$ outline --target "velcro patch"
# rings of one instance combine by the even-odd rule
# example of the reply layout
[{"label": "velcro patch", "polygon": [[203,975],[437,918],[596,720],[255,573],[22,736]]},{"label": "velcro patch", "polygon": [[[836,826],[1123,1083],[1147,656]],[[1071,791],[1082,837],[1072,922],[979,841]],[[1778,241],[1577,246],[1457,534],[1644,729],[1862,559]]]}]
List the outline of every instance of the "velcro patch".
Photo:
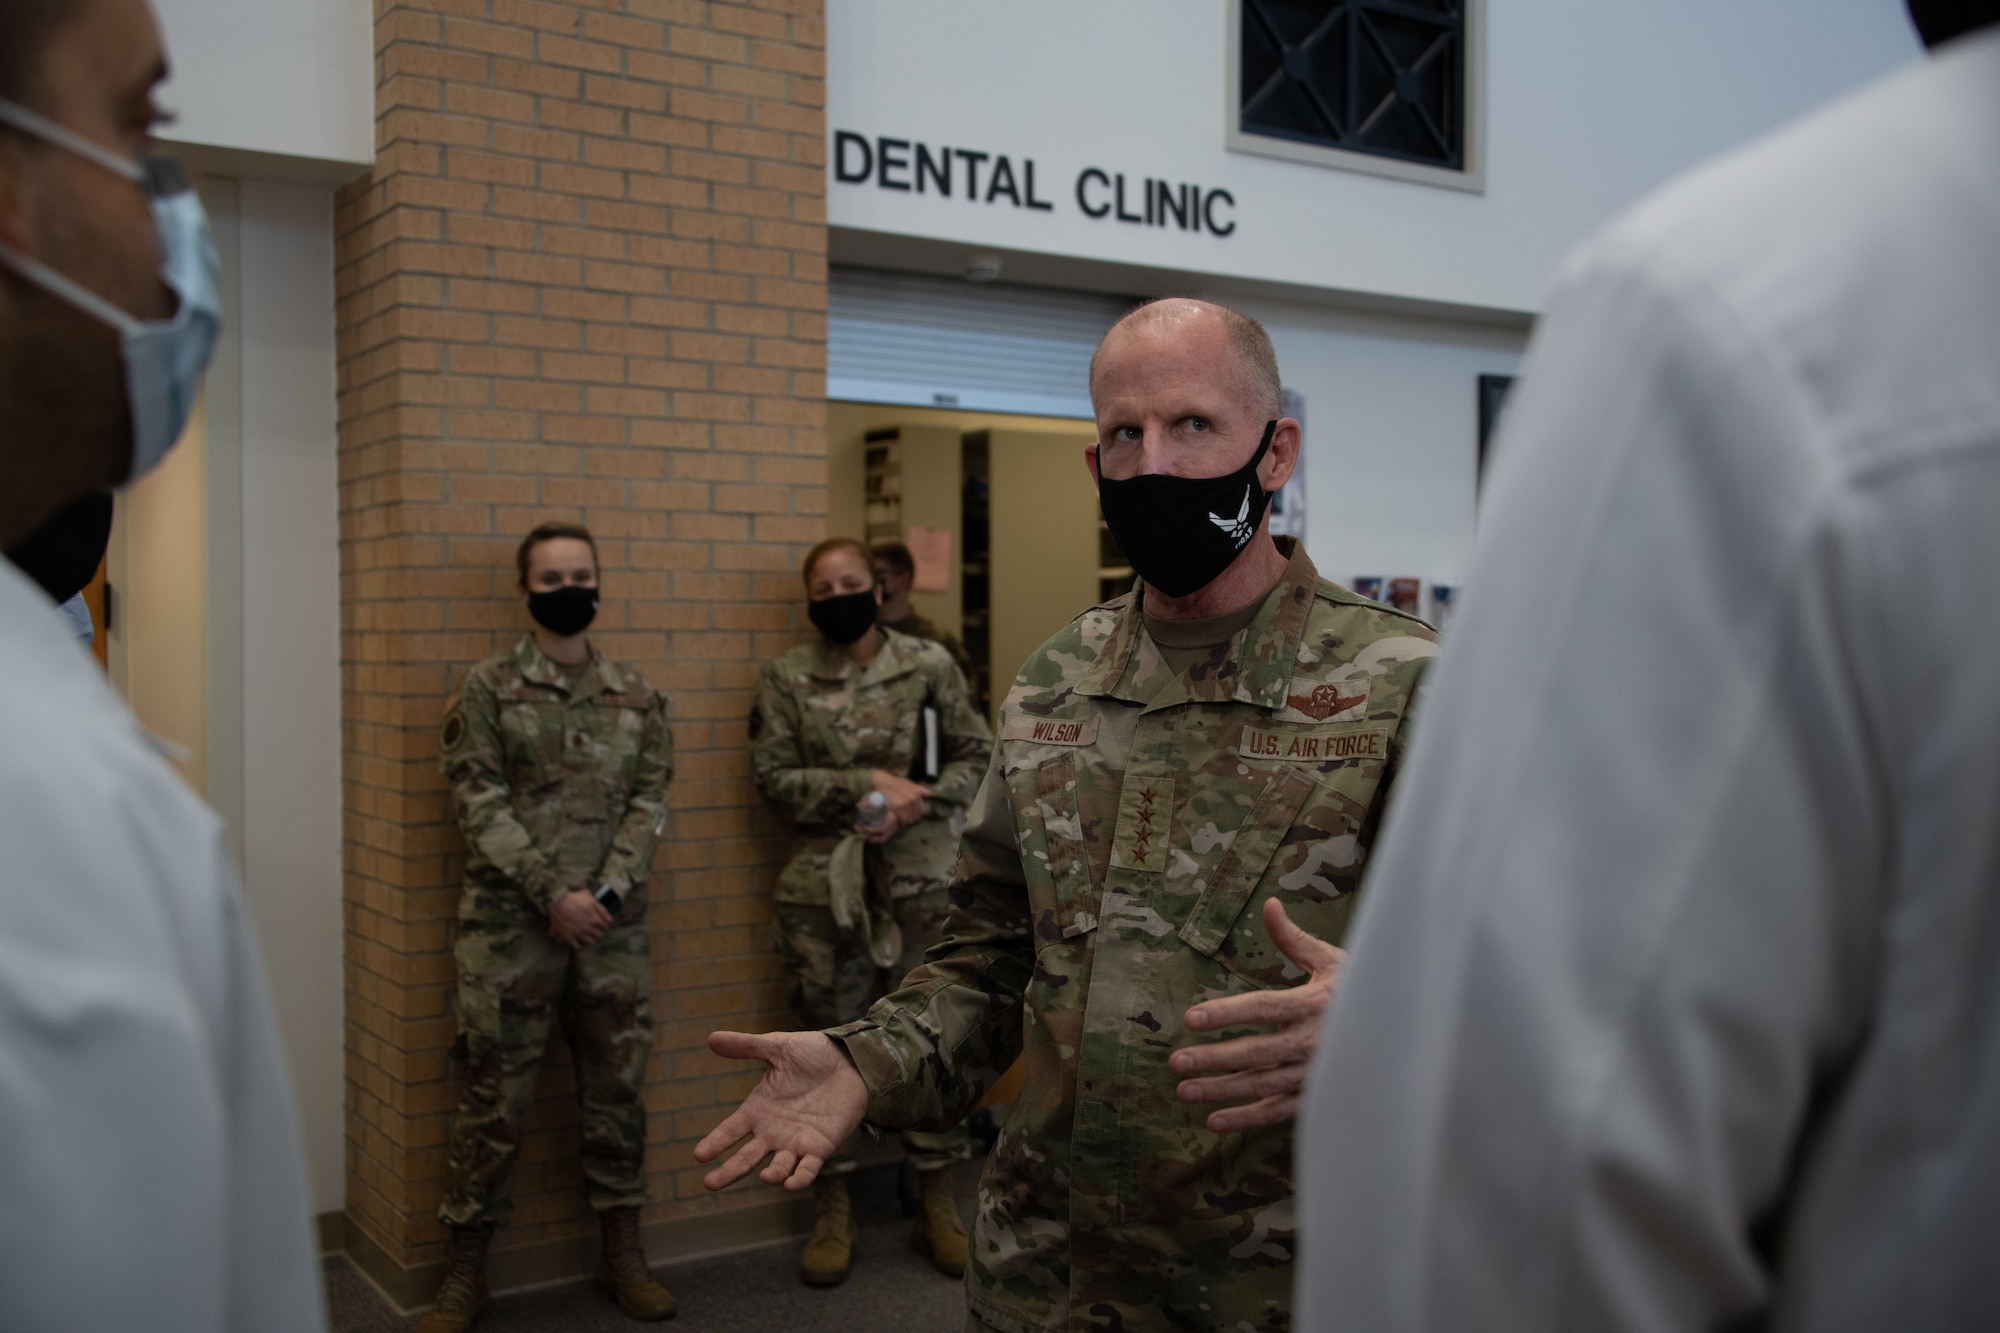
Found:
[{"label": "velcro patch", "polygon": [[1295,728],[1270,729],[1245,726],[1238,750],[1239,757],[1298,763],[1317,763],[1344,760],[1382,760],[1387,758],[1389,731],[1382,730],[1324,732]]},{"label": "velcro patch", "polygon": [[1041,718],[1016,714],[1007,717],[1003,723],[1001,737],[1002,741],[1014,741],[1042,745],[1077,747],[1095,744],[1100,718],[1095,715],[1081,719],[1063,719]]}]

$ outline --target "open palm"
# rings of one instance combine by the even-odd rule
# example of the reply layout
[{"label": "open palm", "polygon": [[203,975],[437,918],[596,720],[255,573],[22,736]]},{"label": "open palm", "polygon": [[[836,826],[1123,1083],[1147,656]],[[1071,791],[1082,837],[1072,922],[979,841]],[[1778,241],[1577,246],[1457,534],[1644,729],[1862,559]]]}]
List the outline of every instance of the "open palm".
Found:
[{"label": "open palm", "polygon": [[754,1034],[715,1032],[709,1037],[709,1049],[725,1058],[762,1060],[768,1068],[741,1106],[696,1145],[695,1160],[709,1163],[736,1147],[729,1159],[703,1177],[706,1189],[721,1190],[746,1176],[768,1157],[759,1179],[797,1192],[811,1185],[826,1161],[862,1122],[868,1096],[866,1086],[842,1049],[820,1032]]}]

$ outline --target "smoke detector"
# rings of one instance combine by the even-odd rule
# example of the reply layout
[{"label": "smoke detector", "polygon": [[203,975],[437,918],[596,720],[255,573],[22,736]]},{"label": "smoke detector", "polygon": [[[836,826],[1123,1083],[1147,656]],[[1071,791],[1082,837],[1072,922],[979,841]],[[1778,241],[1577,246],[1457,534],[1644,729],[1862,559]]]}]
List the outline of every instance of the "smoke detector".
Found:
[{"label": "smoke detector", "polygon": [[966,257],[963,274],[968,282],[985,283],[997,280],[1003,271],[1004,261],[1000,256],[991,254],[977,254]]}]

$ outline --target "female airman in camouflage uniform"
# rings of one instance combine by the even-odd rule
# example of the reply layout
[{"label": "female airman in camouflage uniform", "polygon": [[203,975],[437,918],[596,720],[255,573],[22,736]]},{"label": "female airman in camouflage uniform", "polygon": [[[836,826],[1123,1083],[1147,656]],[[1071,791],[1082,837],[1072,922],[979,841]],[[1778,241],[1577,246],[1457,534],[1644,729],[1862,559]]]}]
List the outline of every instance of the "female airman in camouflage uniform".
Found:
[{"label": "female airman in camouflage uniform", "polygon": [[[822,1028],[859,1018],[886,981],[889,990],[942,938],[947,889],[964,816],[991,754],[991,732],[970,701],[966,681],[944,647],[876,625],[879,598],[869,550],[848,539],[830,539],[810,553],[803,572],[820,640],[779,655],[762,672],[750,720],[754,778],[772,808],[795,824],[796,846],[777,883],[777,946],[791,973],[796,1019],[802,1028]],[[963,1274],[967,1246],[953,1197],[951,1165],[968,1155],[963,1126],[944,1133],[905,1133],[902,1140],[920,1180],[923,1201],[912,1241],[942,1273]],[[845,1177],[855,1162],[846,1156],[830,1163],[818,1186],[818,1219],[800,1271],[810,1285],[831,1285],[847,1274],[853,1234]],[[861,801],[877,791],[886,799],[885,822],[861,835],[857,821]]]},{"label": "female airman in camouflage uniform", "polygon": [[456,1333],[471,1326],[482,1300],[484,1249],[507,1210],[507,1185],[552,1024],[560,1020],[577,1066],[584,1180],[605,1235],[597,1282],[629,1317],[653,1320],[672,1316],[675,1301],[649,1276],[638,1233],[646,1123],[640,1085],[652,1042],[646,891],[654,850],[665,823],[673,753],[664,695],[590,646],[584,633],[597,607],[597,554],[587,529],[547,523],[528,535],[516,555],[520,585],[538,627],[507,653],[473,666],[444,716],[442,760],[470,851],[456,946],[459,1041],[465,1084],[451,1134],[440,1217],[453,1229],[447,1278],[419,1333]]}]

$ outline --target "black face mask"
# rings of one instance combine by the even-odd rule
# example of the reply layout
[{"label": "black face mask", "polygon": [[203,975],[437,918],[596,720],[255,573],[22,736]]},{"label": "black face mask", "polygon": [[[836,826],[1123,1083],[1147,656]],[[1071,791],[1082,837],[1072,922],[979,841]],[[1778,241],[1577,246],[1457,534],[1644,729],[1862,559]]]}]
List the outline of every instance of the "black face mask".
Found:
[{"label": "black face mask", "polygon": [[1256,471],[1267,451],[1278,421],[1268,422],[1256,451],[1240,469],[1221,477],[1195,479],[1151,473],[1123,480],[1099,478],[1100,508],[1113,537],[1137,574],[1149,585],[1172,597],[1183,597],[1211,583],[1239,556],[1259,526],[1270,495],[1257,484]]},{"label": "black face mask", "polygon": [[32,580],[57,604],[65,603],[89,584],[104,557],[111,531],[113,515],[113,497],[110,491],[97,491],[80,498],[50,517],[34,532],[6,553],[7,558]]},{"label": "black face mask", "polygon": [[593,622],[599,603],[599,591],[594,587],[569,585],[557,589],[531,592],[528,599],[528,607],[531,617],[543,628],[560,637],[568,637],[582,632]]},{"label": "black face mask", "polygon": [[862,638],[877,621],[878,608],[875,590],[833,596],[808,602],[808,616],[812,623],[832,643],[841,646],[852,644]]}]

